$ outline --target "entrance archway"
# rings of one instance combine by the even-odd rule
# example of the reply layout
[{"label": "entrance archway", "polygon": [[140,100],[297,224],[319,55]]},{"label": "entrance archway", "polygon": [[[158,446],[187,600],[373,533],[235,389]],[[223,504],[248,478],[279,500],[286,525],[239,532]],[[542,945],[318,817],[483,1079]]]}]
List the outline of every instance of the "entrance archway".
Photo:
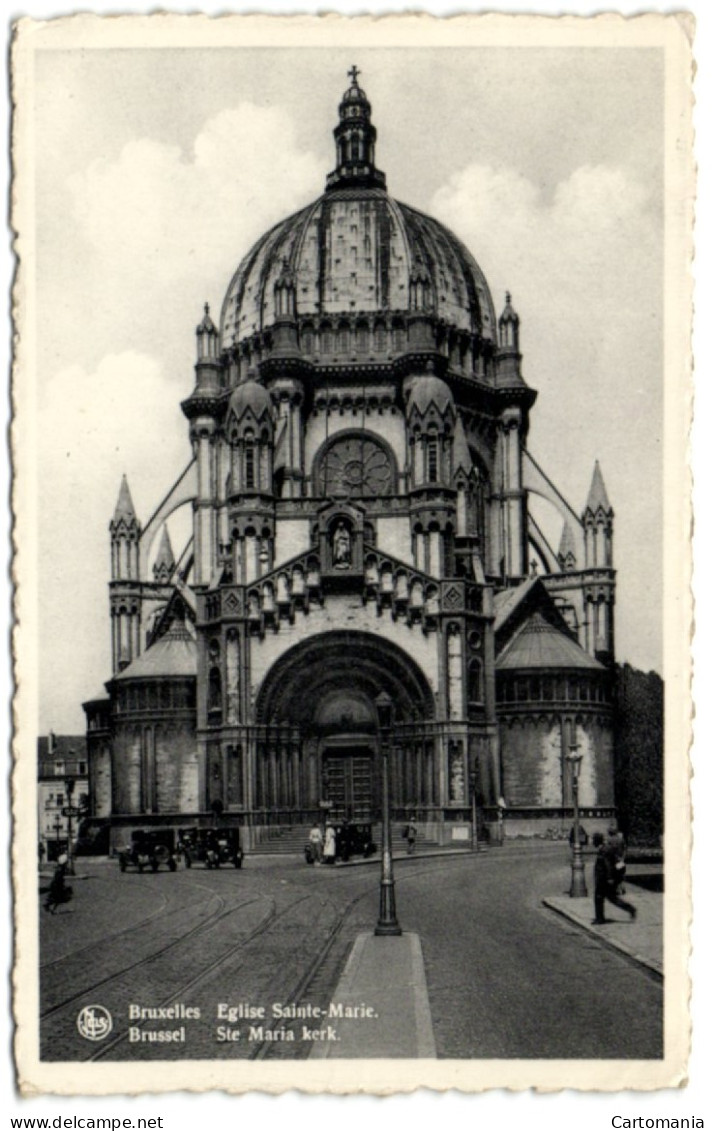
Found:
[{"label": "entrance archway", "polygon": [[301,808],[324,807],[334,817],[363,821],[375,818],[379,810],[378,736],[375,698],[385,690],[394,702],[395,733],[410,731],[410,746],[402,744],[395,754],[396,788],[403,781],[405,797],[433,800],[436,782],[433,744],[425,732],[435,715],[434,697],[425,675],[408,654],[391,643],[369,633],[342,631],[320,634],[288,651],[270,670],[259,691],[256,704],[256,725],[267,738],[257,753],[256,776],[259,809],[279,805],[271,795],[271,783],[282,776],[271,769],[273,759],[282,757],[271,752],[271,735],[290,734],[299,756]]}]

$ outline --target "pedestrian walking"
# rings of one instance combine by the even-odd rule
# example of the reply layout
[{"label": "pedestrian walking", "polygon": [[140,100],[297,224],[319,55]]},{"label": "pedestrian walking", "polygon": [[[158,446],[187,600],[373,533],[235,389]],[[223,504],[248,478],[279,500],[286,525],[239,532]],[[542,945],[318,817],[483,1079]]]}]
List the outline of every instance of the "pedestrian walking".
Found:
[{"label": "pedestrian walking", "polygon": [[405,835],[407,842],[407,854],[413,854],[415,848],[417,836],[417,829],[414,817],[410,817],[406,829]]},{"label": "pedestrian walking", "polygon": [[323,849],[323,863],[327,865],[332,865],[335,863],[336,851],[336,835],[335,830],[331,823],[326,825]]},{"label": "pedestrian walking", "polygon": [[322,858],[323,842],[323,834],[317,821],[312,827],[309,834],[309,844],[313,863],[320,863]]},{"label": "pedestrian walking", "polygon": [[62,854],[58,859],[44,906],[46,910],[53,914],[59,904],[67,902],[72,898],[73,890],[65,881],[68,865],[68,855]]},{"label": "pedestrian walking", "polygon": [[607,921],[604,914],[604,904],[606,900],[623,910],[628,912],[632,920],[636,918],[637,911],[633,905],[620,897],[618,893],[620,882],[615,865],[615,857],[612,847],[606,844],[602,833],[596,832],[593,836],[593,845],[597,849],[594,870],[594,890],[595,918],[592,923],[600,925]]}]

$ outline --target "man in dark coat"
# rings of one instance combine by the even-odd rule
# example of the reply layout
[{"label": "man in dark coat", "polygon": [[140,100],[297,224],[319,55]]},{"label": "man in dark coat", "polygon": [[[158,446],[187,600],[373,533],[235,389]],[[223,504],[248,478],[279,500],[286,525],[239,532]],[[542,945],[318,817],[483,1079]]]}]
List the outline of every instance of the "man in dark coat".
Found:
[{"label": "man in dark coat", "polygon": [[629,913],[632,919],[636,918],[636,908],[618,895],[618,888],[621,881],[616,869],[616,855],[612,847],[605,844],[603,834],[596,832],[593,836],[593,844],[597,850],[594,871],[594,885],[595,915],[594,924],[604,924],[606,920],[604,914],[604,901],[607,900],[616,906]]}]

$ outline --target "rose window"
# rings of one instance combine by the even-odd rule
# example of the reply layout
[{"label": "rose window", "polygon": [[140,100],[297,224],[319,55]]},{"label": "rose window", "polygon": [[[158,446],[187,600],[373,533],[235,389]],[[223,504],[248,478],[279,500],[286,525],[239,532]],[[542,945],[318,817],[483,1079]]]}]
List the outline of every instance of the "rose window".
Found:
[{"label": "rose window", "polygon": [[392,487],[392,469],[390,457],[384,448],[369,438],[354,436],[337,440],[330,448],[321,460],[318,485],[319,491],[328,495],[337,494],[352,496],[377,496],[389,493]]}]

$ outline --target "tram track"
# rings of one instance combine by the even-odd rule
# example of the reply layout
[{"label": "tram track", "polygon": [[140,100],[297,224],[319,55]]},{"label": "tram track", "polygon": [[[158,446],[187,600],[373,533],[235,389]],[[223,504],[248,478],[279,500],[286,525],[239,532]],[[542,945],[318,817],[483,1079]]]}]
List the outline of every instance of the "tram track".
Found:
[{"label": "tram track", "polygon": [[[172,988],[172,993],[157,1005],[159,1009],[177,1000],[181,1000],[194,991],[208,978],[215,974],[223,966],[267,931],[270,926],[294,910],[296,906],[311,898],[311,895],[307,895],[278,911],[275,899],[271,900],[271,908],[262,921],[244,938],[229,948],[193,976],[177,987]],[[97,1051],[87,1060],[96,1061],[106,1058],[109,1053],[126,1039],[127,1035],[126,1031],[119,1034]],[[250,903],[267,897],[256,896]]]},{"label": "tram track", "polygon": [[[374,886],[351,899],[337,917],[324,943],[314,960],[296,982],[287,999],[297,1004],[310,1002],[326,1009],[332,999],[355,938],[340,939],[349,918],[360,903],[375,896]],[[270,1041],[264,1041],[253,1045],[249,1059],[263,1059],[270,1058],[285,1059],[287,1047],[291,1050],[291,1058],[296,1059],[297,1055],[295,1050],[300,1045],[287,1045]],[[442,860],[436,860],[402,873],[401,879],[417,879],[426,874],[431,874],[449,862]],[[309,1048],[305,1050],[306,1058],[310,1052]],[[291,1028],[303,1022],[295,1022]]]},{"label": "tram track", "polygon": [[[45,1020],[63,1009],[92,994],[97,990],[162,957],[186,943],[201,933],[211,931],[219,922],[262,897],[256,897],[234,904],[227,908],[227,899],[213,891],[211,899],[217,901],[219,907],[209,917],[157,949],[113,971],[76,991],[40,1013],[40,1021]],[[120,936],[126,932],[119,932]]]},{"label": "tram track", "polygon": [[[41,1012],[41,1021],[53,1023],[45,1036],[49,1048],[75,1030],[76,1019],[71,1007],[102,999],[118,1017],[120,1000],[143,1001],[150,989],[164,991],[149,998],[157,1009],[196,996],[197,989],[212,1001],[213,985],[221,986],[225,995],[250,972],[259,988],[250,990],[254,994],[273,995],[267,999],[297,1004],[308,1001],[329,1005],[355,936],[345,928],[361,903],[376,896],[375,874],[369,877],[369,885],[344,903],[339,897],[339,875],[327,877],[329,887],[312,885],[281,908],[278,891],[272,895],[257,893],[229,906],[226,897],[211,889],[211,900],[217,904],[209,916],[166,944],[87,983]],[[215,954],[216,929],[230,917],[264,900],[269,906],[247,932]],[[224,1048],[221,1055],[254,1059],[300,1056],[298,1043],[282,1047],[266,1039],[245,1050]],[[446,860],[432,860],[397,870],[400,884],[454,865]],[[98,1062],[112,1055],[129,1037],[129,1025],[81,1060]],[[162,918],[158,911],[131,927],[104,938],[127,939],[144,924]],[[286,948],[293,936],[302,940],[302,955]],[[299,909],[316,898],[321,909],[308,915]],[[58,970],[69,955],[45,964],[48,969]],[[262,952],[273,957],[266,969],[259,957]],[[190,968],[190,975],[181,979],[181,971]],[[129,984],[122,985],[130,974],[136,975]],[[150,1027],[150,1020],[132,1026]],[[96,948],[96,942],[76,953]],[[302,962],[302,968],[295,972],[295,961]],[[298,1018],[286,1027],[297,1028]],[[338,890],[328,890],[337,879]],[[271,931],[277,931],[271,944]]]},{"label": "tram track", "polygon": [[160,905],[150,913],[132,924],[118,931],[108,932],[103,935],[93,938],[91,942],[81,948],[68,951],[45,962],[40,963],[39,968],[40,973],[50,972],[61,967],[61,965],[69,960],[75,961],[85,955],[91,955],[96,953],[97,948],[105,944],[115,942],[145,928],[149,924],[164,915],[169,905],[169,901],[162,891]]}]

